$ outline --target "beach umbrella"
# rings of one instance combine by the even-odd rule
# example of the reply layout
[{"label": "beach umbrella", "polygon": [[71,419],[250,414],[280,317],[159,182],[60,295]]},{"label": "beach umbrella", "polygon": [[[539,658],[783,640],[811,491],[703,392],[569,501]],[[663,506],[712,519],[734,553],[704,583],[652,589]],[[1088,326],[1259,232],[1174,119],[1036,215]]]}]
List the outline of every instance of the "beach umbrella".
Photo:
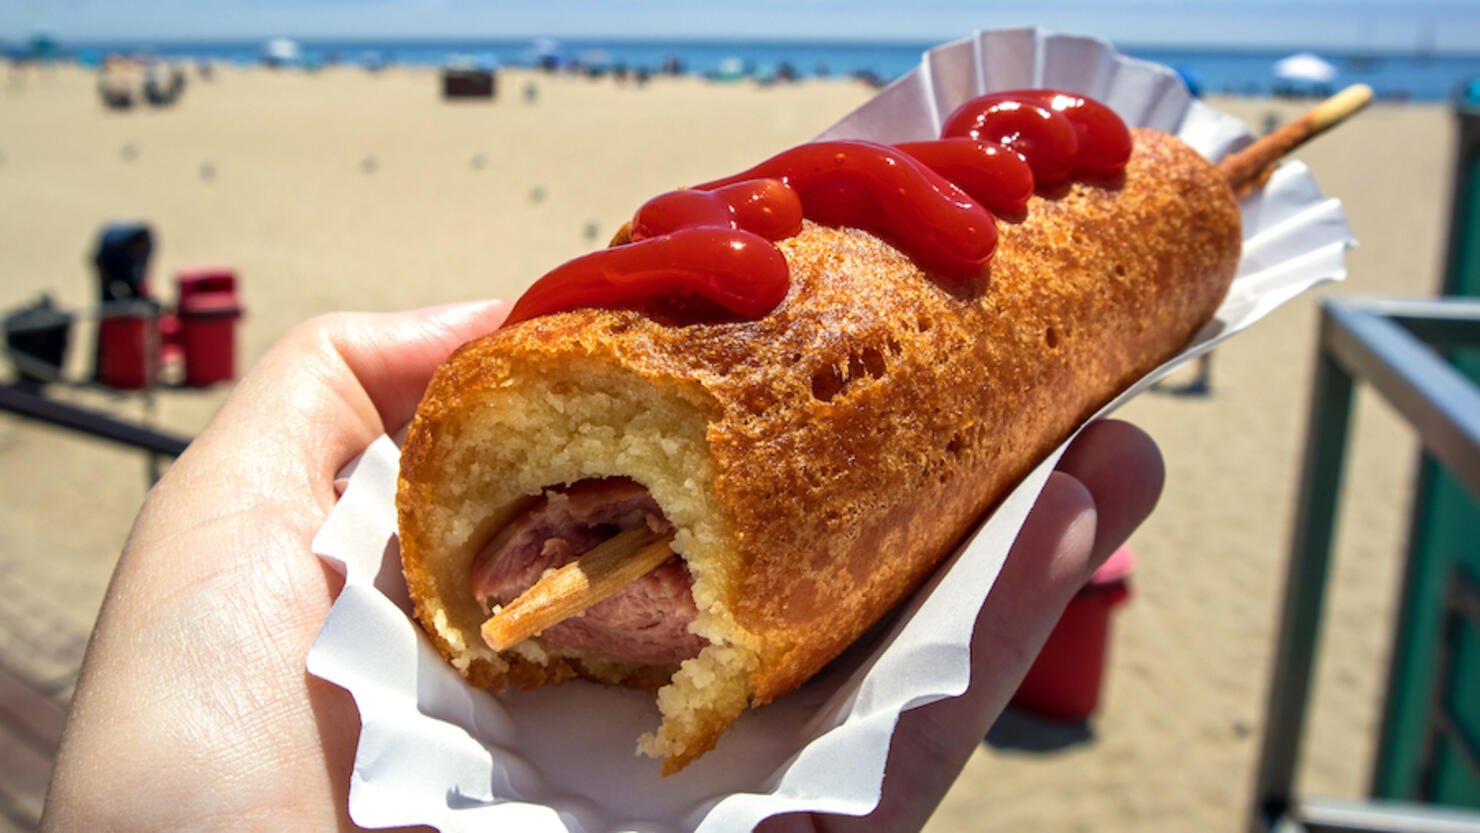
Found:
[{"label": "beach umbrella", "polygon": [[715,79],[731,81],[739,79],[748,74],[746,62],[738,56],[728,56],[719,61],[712,75]]},{"label": "beach umbrella", "polygon": [[301,48],[297,42],[287,38],[275,38],[266,42],[262,48],[263,61],[273,66],[288,66],[298,63],[301,57]]},{"label": "beach umbrella", "polygon": [[1309,52],[1301,52],[1282,59],[1274,64],[1273,69],[1275,75],[1283,80],[1317,83],[1330,83],[1338,74],[1336,67],[1316,54]]},{"label": "beach umbrella", "polygon": [[1191,95],[1199,98],[1203,95],[1204,85],[1201,74],[1193,67],[1181,65],[1174,67],[1174,70],[1182,80]]},{"label": "beach umbrella", "polygon": [[545,37],[538,37],[531,41],[529,45],[523,50],[522,56],[525,61],[531,64],[548,68],[554,68],[565,62],[565,54],[561,45],[556,39]]},{"label": "beach umbrella", "polygon": [[592,67],[606,67],[612,62],[611,55],[607,50],[598,48],[584,50],[579,54],[578,59],[583,66]]}]

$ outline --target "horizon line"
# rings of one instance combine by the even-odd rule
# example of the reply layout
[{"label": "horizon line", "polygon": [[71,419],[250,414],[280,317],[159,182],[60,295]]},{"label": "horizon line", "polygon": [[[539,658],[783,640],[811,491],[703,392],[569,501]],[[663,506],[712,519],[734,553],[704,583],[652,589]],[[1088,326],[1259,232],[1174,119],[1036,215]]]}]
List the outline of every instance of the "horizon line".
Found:
[{"label": "horizon line", "polygon": [[[634,43],[828,44],[911,46],[931,47],[961,41],[970,35],[945,38],[832,35],[755,35],[667,34],[655,36],[628,34],[567,34],[563,35],[516,33],[473,35],[468,34],[370,35],[299,35],[277,33],[250,35],[182,35],[56,38],[59,43],[86,47],[94,44],[150,46],[166,45],[258,43],[283,38],[304,43],[356,43],[389,42],[434,44],[445,43],[536,41],[541,40]],[[1307,51],[1329,55],[1415,55],[1429,57],[1480,57],[1480,49],[1448,48],[1436,46],[1428,48],[1347,44],[1304,47],[1278,42],[1227,42],[1156,40],[1138,42],[1088,36],[1109,42],[1120,51],[1143,49],[1173,49],[1210,52],[1260,52]],[[0,34],[0,43],[11,41],[23,43],[46,30],[21,37]]]}]

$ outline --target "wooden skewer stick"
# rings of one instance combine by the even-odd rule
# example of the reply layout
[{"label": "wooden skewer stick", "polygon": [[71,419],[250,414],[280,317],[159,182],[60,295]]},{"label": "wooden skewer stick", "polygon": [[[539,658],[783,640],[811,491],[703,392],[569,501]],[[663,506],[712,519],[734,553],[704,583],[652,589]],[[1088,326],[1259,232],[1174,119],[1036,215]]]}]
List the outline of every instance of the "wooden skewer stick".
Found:
[{"label": "wooden skewer stick", "polygon": [[1339,123],[1367,106],[1373,99],[1373,90],[1363,83],[1347,88],[1326,100],[1304,115],[1242,149],[1224,158],[1219,164],[1219,168],[1236,192],[1249,183],[1262,182],[1277,161],[1305,142]]},{"label": "wooden skewer stick", "polygon": [[547,575],[482,624],[481,633],[486,643],[495,650],[504,650],[604,600],[655,568],[672,556],[672,535],[660,538],[648,528],[636,528],[623,531],[593,548],[576,560]]}]

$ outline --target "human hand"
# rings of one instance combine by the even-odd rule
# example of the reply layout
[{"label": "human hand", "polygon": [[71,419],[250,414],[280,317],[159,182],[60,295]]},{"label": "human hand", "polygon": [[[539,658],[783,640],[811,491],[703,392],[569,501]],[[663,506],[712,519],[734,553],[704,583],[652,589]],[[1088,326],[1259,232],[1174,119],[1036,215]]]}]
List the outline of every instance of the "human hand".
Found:
[{"label": "human hand", "polygon": [[1152,511],[1165,479],[1162,459],[1154,442],[1142,430],[1122,421],[1102,420],[1087,425],[1061,459],[1028,516],[977,619],[973,636],[971,678],[967,692],[902,714],[892,737],[879,806],[864,818],[818,814],[791,814],[770,818],[757,827],[757,833],[897,833],[920,830],[946,794],[971,755],[1010,700],[1071,598]]},{"label": "human hand", "polygon": [[[334,503],[333,478],[376,437],[407,423],[433,370],[456,346],[496,327],[509,308],[503,302],[452,306],[395,315],[336,315],[313,320],[295,329],[263,357],[146,500],[114,574],[77,686],[42,829],[355,829],[347,816],[347,789],[360,722],[348,693],[305,673],[304,658],[342,583],[308,548]],[[1014,690],[1068,600],[1088,576],[1149,512],[1161,487],[1160,458],[1148,437],[1125,423],[1103,422],[1087,427],[1044,488],[977,623],[971,687],[965,695],[910,712],[901,719],[892,745],[881,808],[865,819],[795,815],[769,820],[762,829],[919,829]]]},{"label": "human hand", "polygon": [[383,432],[396,431],[409,420],[433,371],[457,345],[497,327],[509,309],[506,302],[464,304],[393,315],[342,314],[318,318],[297,327],[266,353],[242,380],[210,423],[149,494],[119,560],[82,667],[41,825],[44,830],[355,830],[347,815],[347,792],[360,721],[348,692],[305,673],[305,657],[343,582],[309,550],[335,500],[335,474]]}]

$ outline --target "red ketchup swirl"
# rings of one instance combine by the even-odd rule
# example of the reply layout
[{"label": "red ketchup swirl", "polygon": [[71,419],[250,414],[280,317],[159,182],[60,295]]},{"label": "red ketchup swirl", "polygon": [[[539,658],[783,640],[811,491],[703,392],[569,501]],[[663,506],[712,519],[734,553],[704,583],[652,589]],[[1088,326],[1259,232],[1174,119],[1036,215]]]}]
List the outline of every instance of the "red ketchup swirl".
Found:
[{"label": "red ketchup swirl", "polygon": [[779,179],[799,195],[805,216],[823,225],[858,227],[888,240],[925,267],[954,276],[975,274],[986,264],[996,246],[997,233],[993,216],[952,183],[902,150],[886,145],[860,141],[811,142],[786,151],[740,174],[696,187],[700,190],[714,190],[759,177]]},{"label": "red ketchup swirl", "polygon": [[1086,97],[1054,90],[1017,90],[984,95],[964,104],[949,115],[942,129],[942,136],[963,136],[997,142],[1023,154],[1031,165],[1040,185],[1052,185],[1072,174],[1082,177],[1110,177],[1122,172],[1131,152],[1131,136],[1124,122],[1102,103]]},{"label": "red ketchup swirl", "polygon": [[631,225],[630,241],[571,260],[539,279],[519,298],[503,326],[547,314],[584,307],[631,309],[688,320],[756,319],[764,316],[783,300],[789,286],[789,272],[784,255],[770,242],[798,234],[804,213],[796,193],[777,180],[754,179],[713,191],[681,190],[662,194],[640,207]]},{"label": "red ketchup swirl", "polygon": [[1033,194],[1035,185],[1032,169],[1018,153],[996,143],[957,137],[936,140],[901,143],[895,147],[920,161],[942,176],[951,181],[990,211],[1005,215],[1016,215],[1022,211]]},{"label": "red ketchup swirl", "polygon": [[779,179],[751,178],[724,187],[707,190],[689,189],[667,192],[645,203],[634,216],[630,231],[631,240],[638,241],[688,227],[705,226],[746,230],[772,241],[793,237],[802,229],[803,207],[798,194]]},{"label": "red ketchup swirl", "polygon": [[995,249],[998,234],[992,212],[1019,217],[1036,189],[1055,186],[1070,178],[1112,178],[1122,172],[1131,152],[1131,133],[1113,111],[1090,98],[1052,90],[1022,90],[985,95],[964,104],[948,117],[940,140],[886,145],[863,141],[820,141],[790,149],[740,174],[650,199],[633,217],[629,241],[570,261],[541,278],[517,302],[504,326],[546,314],[583,307],[633,309],[678,319],[682,322],[763,318],[783,300],[789,288],[788,263],[773,242],[797,235],[805,217],[823,225],[861,228],[891,243],[939,280],[954,281],[980,274]]}]

